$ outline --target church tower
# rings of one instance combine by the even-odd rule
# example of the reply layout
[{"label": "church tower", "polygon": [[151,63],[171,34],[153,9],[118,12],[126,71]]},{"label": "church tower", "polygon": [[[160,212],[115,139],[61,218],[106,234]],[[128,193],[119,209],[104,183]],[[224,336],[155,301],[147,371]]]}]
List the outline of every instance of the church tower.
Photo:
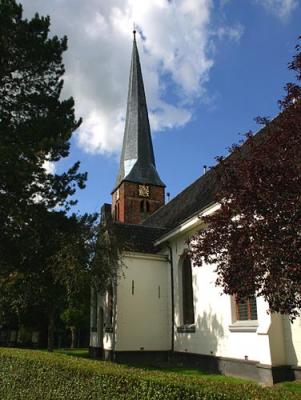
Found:
[{"label": "church tower", "polygon": [[112,209],[113,219],[120,222],[134,224],[140,223],[164,204],[165,200],[165,186],[160,178],[156,168],[151,136],[147,107],[143,81],[138,51],[134,30],[132,55],[130,73],[125,127],[119,171],[112,195]]}]

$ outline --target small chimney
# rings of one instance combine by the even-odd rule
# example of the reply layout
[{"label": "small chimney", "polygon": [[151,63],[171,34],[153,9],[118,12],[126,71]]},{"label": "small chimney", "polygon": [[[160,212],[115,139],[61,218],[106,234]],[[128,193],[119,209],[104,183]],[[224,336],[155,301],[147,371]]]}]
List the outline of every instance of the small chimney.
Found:
[{"label": "small chimney", "polygon": [[166,194],[167,198],[167,202],[171,201],[170,200],[170,192],[167,192]]},{"label": "small chimney", "polygon": [[203,165],[203,173],[204,175],[207,171],[207,165]]}]

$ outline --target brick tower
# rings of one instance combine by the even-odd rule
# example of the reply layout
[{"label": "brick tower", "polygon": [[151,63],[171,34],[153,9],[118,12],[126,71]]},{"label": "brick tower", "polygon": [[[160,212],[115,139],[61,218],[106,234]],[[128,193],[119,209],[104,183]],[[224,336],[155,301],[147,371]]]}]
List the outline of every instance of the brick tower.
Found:
[{"label": "brick tower", "polygon": [[126,120],[119,171],[112,195],[112,209],[113,219],[120,222],[134,224],[138,224],[164,204],[165,200],[165,185],[161,180],[156,169],[149,122],[143,81],[137,45],[134,31],[134,35],[128,94]]}]

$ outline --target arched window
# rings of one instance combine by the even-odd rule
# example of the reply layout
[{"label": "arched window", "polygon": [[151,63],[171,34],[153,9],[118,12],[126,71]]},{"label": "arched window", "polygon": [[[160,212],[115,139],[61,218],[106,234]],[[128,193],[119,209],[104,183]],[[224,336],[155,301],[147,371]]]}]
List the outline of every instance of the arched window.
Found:
[{"label": "arched window", "polygon": [[119,221],[120,215],[120,209],[119,200],[115,205],[114,210],[114,214],[113,216],[115,221]]},{"label": "arched window", "polygon": [[143,199],[140,203],[140,213],[142,214],[144,211],[144,201]]},{"label": "arched window", "polygon": [[141,221],[142,221],[149,215],[150,209],[150,205],[148,201],[146,200],[142,200],[140,203],[140,211]]},{"label": "arched window", "polygon": [[120,210],[119,201],[117,204],[117,219],[119,222],[120,216]]},{"label": "arched window", "polygon": [[194,324],[195,321],[194,316],[193,288],[192,275],[192,269],[190,257],[186,254],[183,259],[182,266],[182,311],[183,323],[184,325],[189,324]]}]

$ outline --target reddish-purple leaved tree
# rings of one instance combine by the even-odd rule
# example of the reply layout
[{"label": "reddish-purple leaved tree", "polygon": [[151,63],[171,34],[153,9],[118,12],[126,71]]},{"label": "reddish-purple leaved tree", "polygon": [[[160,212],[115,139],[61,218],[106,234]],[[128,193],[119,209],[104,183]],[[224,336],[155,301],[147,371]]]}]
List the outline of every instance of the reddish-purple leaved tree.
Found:
[{"label": "reddish-purple leaved tree", "polygon": [[296,73],[296,83],[290,83],[285,86],[286,96],[279,103],[282,112],[271,122],[264,118],[257,118],[265,126],[257,135],[247,134],[245,144],[232,146],[230,156],[226,158],[218,158],[219,163],[214,169],[218,184],[216,200],[222,206],[215,213],[204,218],[208,228],[201,231],[190,240],[191,256],[195,264],[215,263],[217,275],[216,284],[222,287],[225,293],[232,294],[243,300],[253,295],[262,296],[268,302],[271,312],[278,312],[289,315],[293,319],[300,314],[301,304],[301,88],[299,84],[301,80],[301,45],[296,45],[296,54],[288,68]]}]

